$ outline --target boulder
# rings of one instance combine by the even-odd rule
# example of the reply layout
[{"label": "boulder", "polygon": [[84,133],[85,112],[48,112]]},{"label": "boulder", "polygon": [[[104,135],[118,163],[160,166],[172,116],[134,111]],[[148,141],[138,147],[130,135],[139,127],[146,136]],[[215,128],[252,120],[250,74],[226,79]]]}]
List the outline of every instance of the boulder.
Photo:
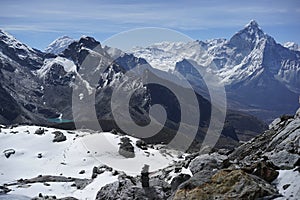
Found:
[{"label": "boulder", "polygon": [[0,184],[0,195],[5,194],[11,191],[11,189],[7,188],[8,187],[2,186]]},{"label": "boulder", "polygon": [[157,185],[153,187],[150,187],[142,188],[133,181],[129,179],[123,179],[123,178],[113,183],[108,184],[101,188],[99,192],[97,193],[96,200],[118,200],[122,199],[139,200],[150,200],[148,199],[164,200],[168,198],[169,196],[162,190],[164,190],[162,186]]},{"label": "boulder", "polygon": [[131,158],[135,157],[134,148],[132,144],[131,143],[130,139],[127,137],[122,137],[121,140],[122,141],[118,144],[120,145],[119,150],[119,154],[125,157],[126,158]]},{"label": "boulder", "polygon": [[207,170],[203,170],[199,172],[198,172],[191,177],[190,179],[185,182],[184,182],[178,186],[178,189],[183,190],[190,190],[204,184],[209,183],[211,178],[216,172],[216,171]]},{"label": "boulder", "polygon": [[251,175],[241,170],[221,170],[213,175],[209,179],[203,180],[199,180],[198,186],[188,184],[189,181],[180,186],[180,187],[174,195],[174,199],[223,199],[247,199],[252,200],[260,198],[277,194],[277,190],[271,185],[265,181],[253,175]]},{"label": "boulder", "polygon": [[106,171],[112,171],[112,168],[105,165],[103,165],[99,167],[94,166],[92,172],[92,177],[91,177],[92,179],[96,178],[98,174],[101,174],[105,172]]},{"label": "boulder", "polygon": [[12,155],[15,154],[15,150],[13,149],[6,149],[8,150],[4,150],[3,152],[6,158],[8,158]]},{"label": "boulder", "polygon": [[157,177],[153,177],[155,178],[151,178],[150,181],[150,186],[152,186],[153,188],[153,186],[165,193],[165,196],[170,196],[171,194],[171,185],[167,182],[162,179],[161,179]]},{"label": "boulder", "polygon": [[54,142],[61,142],[66,141],[67,138],[66,137],[63,133],[59,131],[56,131],[51,134],[55,134],[53,141]]},{"label": "boulder", "polygon": [[137,140],[136,142],[136,146],[141,149],[143,150],[147,150],[148,148],[147,149],[147,144],[142,140]]},{"label": "boulder", "polygon": [[273,163],[264,161],[262,161],[257,163],[253,166],[253,170],[252,174],[257,176],[261,178],[270,183],[276,179],[278,177],[279,173],[279,172],[276,171],[277,168],[275,167]]},{"label": "boulder", "polygon": [[223,161],[228,158],[226,157],[228,156],[217,154],[219,153],[214,153],[210,154],[203,154],[198,156],[194,159],[191,162],[189,166],[190,169],[193,175],[203,170],[212,170],[221,169],[223,165]]},{"label": "boulder", "polygon": [[38,197],[31,198],[33,199],[31,200],[78,200],[78,199],[73,197],[69,197],[57,198],[56,196],[50,195],[45,195],[43,196],[40,192]]},{"label": "boulder", "polygon": [[124,179],[108,184],[101,188],[99,192],[97,193],[96,200],[101,200],[108,199],[112,200],[114,199],[118,199],[118,197],[123,197],[127,195],[127,198],[130,192],[129,190],[133,188],[136,185],[133,183],[128,179]]},{"label": "boulder", "polygon": [[187,174],[179,174],[179,175],[173,178],[171,182],[171,187],[172,191],[175,191],[178,187],[179,185],[191,178],[191,176]]},{"label": "boulder", "polygon": [[297,166],[296,165],[299,159],[300,159],[300,155],[298,154],[289,153],[287,150],[281,150],[281,151],[274,153],[270,154],[272,153],[267,154],[269,159],[277,166],[281,169],[292,169]]},{"label": "boulder", "polygon": [[35,132],[34,134],[41,135],[43,135],[45,132],[46,131],[42,128],[38,128]]},{"label": "boulder", "polygon": [[146,165],[146,163],[142,169],[141,174],[141,179],[142,187],[144,188],[149,187],[149,165]]}]

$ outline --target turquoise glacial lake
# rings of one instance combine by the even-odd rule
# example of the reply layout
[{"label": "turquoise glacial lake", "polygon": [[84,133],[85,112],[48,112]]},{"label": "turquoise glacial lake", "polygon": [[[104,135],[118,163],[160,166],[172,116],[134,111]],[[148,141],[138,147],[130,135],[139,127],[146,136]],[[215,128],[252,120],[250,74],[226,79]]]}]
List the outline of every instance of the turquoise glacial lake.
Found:
[{"label": "turquoise glacial lake", "polygon": [[73,122],[73,120],[64,119],[56,118],[49,118],[48,121],[54,123],[64,123]]}]

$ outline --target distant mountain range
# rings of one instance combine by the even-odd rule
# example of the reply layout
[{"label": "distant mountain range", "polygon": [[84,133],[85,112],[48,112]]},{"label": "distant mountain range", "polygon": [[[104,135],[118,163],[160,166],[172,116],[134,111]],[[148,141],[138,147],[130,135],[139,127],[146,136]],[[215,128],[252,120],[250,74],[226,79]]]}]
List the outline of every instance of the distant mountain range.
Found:
[{"label": "distant mountain range", "polygon": [[[136,47],[131,51],[135,56],[145,58],[155,68],[173,73],[179,72],[189,79],[196,88],[203,87],[199,77],[190,69],[193,67],[212,70],[214,74],[218,76],[225,85],[230,107],[249,112],[267,121],[272,120],[275,116],[286,113],[294,113],[298,105],[298,97],[300,93],[300,53],[298,44],[290,42],[283,45],[277,43],[272,37],[263,32],[256,21],[252,20],[241,30],[232,36],[229,40],[223,39],[216,39],[205,41],[195,41],[184,43],[165,42],[152,45],[146,48],[140,47]],[[196,61],[193,65],[189,60]]]},{"label": "distant mountain range", "polygon": [[[144,125],[149,123],[149,105],[161,104],[165,107],[167,114],[167,121],[162,131],[155,137],[149,139],[150,142],[167,142],[174,136],[179,125],[181,112],[179,104],[173,94],[165,88],[155,85],[143,85],[140,79],[148,73],[153,74],[157,80],[166,79],[174,87],[180,91],[185,89],[178,80],[176,73],[181,73],[190,81],[195,89],[200,108],[190,105],[188,109],[191,115],[195,112],[200,112],[201,118],[199,124],[197,139],[202,140],[210,120],[210,114],[212,107],[218,107],[208,102],[209,97],[198,74],[193,74],[192,67],[209,68],[213,62],[217,69],[213,72],[222,79],[226,87],[230,107],[228,111],[221,139],[221,146],[235,146],[239,140],[246,140],[263,131],[267,126],[256,118],[242,112],[246,111],[265,119],[270,119],[274,114],[292,112],[298,107],[299,83],[300,69],[299,64],[300,52],[278,45],[273,38],[263,33],[255,21],[251,21],[245,28],[233,36],[230,40],[218,39],[204,42],[200,41],[185,43],[174,43],[166,42],[153,45],[147,48],[135,48],[129,54],[110,47],[101,47],[100,43],[91,37],[83,36],[78,41],[65,36],[56,40],[44,51],[33,49],[22,43],[6,32],[0,30],[0,124],[26,123],[48,125],[53,125],[53,121],[66,122],[70,123],[56,124],[54,126],[63,126],[74,127],[73,120],[88,122],[95,119],[90,119],[91,108],[72,110],[72,101],[80,101],[95,96],[96,117],[105,130],[118,129],[113,117],[111,107],[111,95],[115,88],[132,89],[136,90],[130,101],[129,111],[132,119],[138,124]],[[98,64],[93,62],[87,69],[82,66],[86,56],[94,53],[100,59],[105,69],[99,69]],[[124,74],[131,69],[138,69],[139,74],[130,78]],[[97,82],[89,83],[84,80],[94,76],[98,78]],[[76,91],[80,87],[83,91]]]}]

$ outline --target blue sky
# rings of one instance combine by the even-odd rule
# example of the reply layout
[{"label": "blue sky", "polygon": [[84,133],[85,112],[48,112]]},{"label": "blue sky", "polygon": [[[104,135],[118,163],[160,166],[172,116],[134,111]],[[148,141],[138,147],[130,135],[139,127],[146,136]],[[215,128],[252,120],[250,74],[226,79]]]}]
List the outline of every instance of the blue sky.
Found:
[{"label": "blue sky", "polygon": [[102,1],[90,0],[83,1],[75,0],[58,1],[54,0],[49,1],[33,0],[24,1],[20,0],[2,0],[0,10],[0,28],[12,34],[18,39],[31,46],[39,49],[43,49],[52,41],[58,37],[64,35],[68,35],[74,38],[78,38],[82,35],[89,35],[95,37],[100,42],[117,33],[135,28],[152,27],[170,28],[185,34],[194,39],[204,40],[215,38],[229,38],[236,32],[244,27],[251,19],[255,19],[266,33],[272,36],[280,43],[288,41],[300,42],[300,0],[279,0],[275,1],[259,0],[246,1],[234,0],[225,0],[221,1],[213,0],[184,1],[180,0],[166,1],[144,1],[140,0],[132,1],[122,1],[106,0]]}]

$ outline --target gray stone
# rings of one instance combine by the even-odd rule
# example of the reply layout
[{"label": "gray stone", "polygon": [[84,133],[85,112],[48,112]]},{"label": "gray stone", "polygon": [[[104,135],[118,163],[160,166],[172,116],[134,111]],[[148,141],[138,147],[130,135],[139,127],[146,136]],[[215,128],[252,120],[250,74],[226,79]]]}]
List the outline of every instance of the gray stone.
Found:
[{"label": "gray stone", "polygon": [[191,176],[187,174],[179,174],[179,175],[173,178],[171,182],[171,190],[174,191],[176,190],[179,185],[191,178]]},{"label": "gray stone", "polygon": [[252,200],[267,196],[273,195],[277,194],[277,190],[273,188],[272,185],[257,177],[246,173],[241,170],[221,170],[209,178],[207,177],[203,180],[198,179],[199,182],[195,185],[187,184],[188,181],[181,186],[176,192],[173,199],[175,200],[184,199],[247,199]]},{"label": "gray stone", "polygon": [[62,142],[67,140],[66,136],[61,132],[60,131],[56,131],[51,134],[55,134],[53,141],[54,142]]},{"label": "gray stone", "polygon": [[141,179],[142,187],[145,188],[145,187],[149,187],[149,165],[146,165],[146,163],[142,169],[141,174]]},{"label": "gray stone", "polygon": [[143,150],[147,150],[148,148],[147,149],[147,144],[142,140],[137,140],[136,142],[136,146],[141,149]]},{"label": "gray stone", "polygon": [[228,157],[217,153],[213,153],[211,154],[203,154],[198,156],[194,159],[191,162],[189,166],[190,169],[193,175],[203,170],[213,170],[220,169],[223,165],[223,160],[224,160]]},{"label": "gray stone", "polygon": [[15,150],[13,149],[6,149],[8,150],[4,150],[3,152],[6,158],[8,158],[12,155],[15,154]]},{"label": "gray stone", "polygon": [[127,137],[122,137],[121,140],[122,141],[118,144],[120,145],[119,150],[119,154],[125,157],[126,158],[131,158],[135,157],[134,149],[133,145],[129,142],[131,142],[129,138]]},{"label": "gray stone", "polygon": [[261,178],[270,183],[272,182],[278,177],[279,173],[279,172],[276,171],[276,167],[273,163],[264,161],[262,161],[257,163],[253,166],[253,170],[252,174],[257,176]]},{"label": "gray stone", "polygon": [[293,169],[300,158],[300,155],[296,154],[292,154],[285,150],[282,150],[282,151],[271,154],[267,154],[269,159],[277,166],[282,169]]},{"label": "gray stone", "polygon": [[45,132],[46,131],[42,128],[38,128],[35,132],[34,134],[41,135],[43,135]]},{"label": "gray stone", "polygon": [[1,196],[3,194],[5,194],[11,191],[11,189],[7,188],[8,187],[2,186],[0,184],[0,192]]}]

